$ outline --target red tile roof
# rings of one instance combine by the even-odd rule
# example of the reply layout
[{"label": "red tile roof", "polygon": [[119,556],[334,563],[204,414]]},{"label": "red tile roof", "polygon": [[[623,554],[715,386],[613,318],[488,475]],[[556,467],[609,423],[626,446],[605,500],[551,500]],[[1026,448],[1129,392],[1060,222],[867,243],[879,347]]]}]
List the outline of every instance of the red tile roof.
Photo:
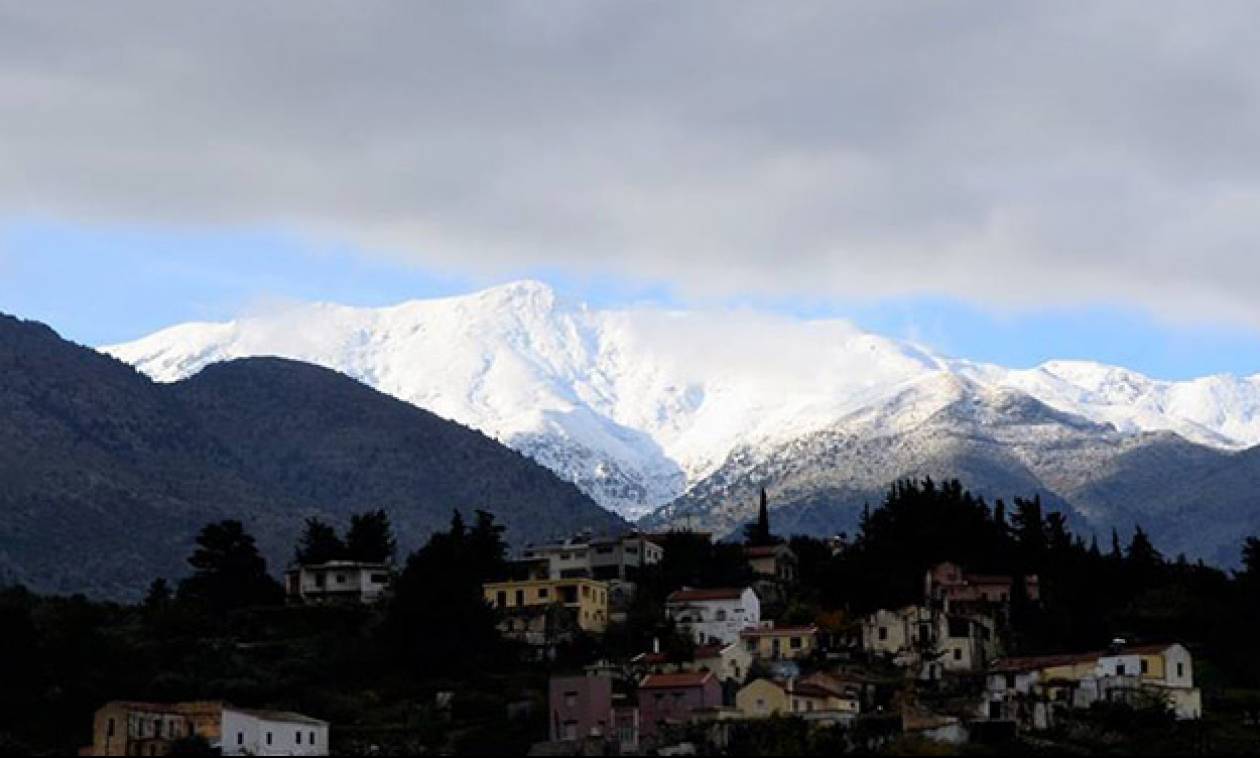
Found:
[{"label": "red tile roof", "polygon": [[714,676],[712,672],[704,671],[702,672],[688,672],[665,674],[651,674],[645,677],[639,685],[639,689],[660,689],[698,687],[704,685],[706,681]]},{"label": "red tile roof", "polygon": [[1076,653],[1038,656],[1002,658],[994,662],[989,671],[996,673],[1027,671],[1086,662],[1104,657],[1119,655],[1152,655],[1162,653],[1176,643],[1165,642],[1127,645],[1116,650],[1104,650]]},{"label": "red tile roof", "polygon": [[795,634],[815,634],[819,631],[815,625],[800,625],[798,626],[788,626],[768,628],[749,628],[742,631],[740,635],[746,637],[765,636],[773,636]]},{"label": "red tile roof", "polygon": [[717,600],[728,600],[739,599],[744,593],[744,588],[714,588],[712,589],[688,589],[675,591],[668,596],[667,602],[691,602]]},{"label": "red tile roof", "polygon": [[1008,672],[1024,672],[1053,667],[1071,665],[1097,659],[1105,653],[1096,651],[1094,652],[1051,655],[1002,658],[995,661],[990,668],[991,672],[999,673]]},{"label": "red tile roof", "polygon": [[[719,657],[726,645],[718,644],[708,644],[695,647],[691,661],[697,661]],[[634,659],[648,665],[657,665],[669,662],[669,654],[662,652],[646,652]]]}]

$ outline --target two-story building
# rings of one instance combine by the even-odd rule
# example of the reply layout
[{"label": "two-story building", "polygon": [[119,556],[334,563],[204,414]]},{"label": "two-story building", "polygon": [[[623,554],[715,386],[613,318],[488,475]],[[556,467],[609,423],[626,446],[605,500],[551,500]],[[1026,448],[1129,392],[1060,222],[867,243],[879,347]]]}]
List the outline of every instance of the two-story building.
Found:
[{"label": "two-story building", "polygon": [[783,583],[791,583],[796,581],[798,573],[798,557],[787,544],[782,543],[773,545],[744,547],[746,560],[754,575],[761,579],[777,581]]},{"label": "two-story building", "polygon": [[94,716],[92,745],[80,751],[84,755],[113,756],[142,755],[166,755],[178,740],[193,736],[203,737],[221,755],[280,755],[325,756],[329,754],[329,728],[327,722],[290,712],[244,709],[218,701],[203,701],[168,703],[149,703],[129,701],[113,701],[100,708]]},{"label": "two-story building", "polygon": [[919,678],[929,680],[941,678],[944,674],[982,671],[996,658],[999,649],[995,622],[991,616],[948,613],[925,606],[908,606],[896,611],[880,610],[862,619],[862,645],[866,652],[889,657],[894,664],[911,671]]},{"label": "two-story building", "polygon": [[393,568],[390,564],[341,560],[335,560],[324,563],[296,565],[287,570],[285,576],[285,586],[288,599],[292,602],[318,603],[349,602],[371,604],[386,596],[392,585]]},{"label": "two-story building", "polygon": [[[1004,612],[1010,604],[1016,579],[1008,575],[989,575],[965,572],[959,565],[945,561],[926,572],[924,583],[925,600],[930,607],[949,613],[966,614]],[[1036,575],[1023,577],[1025,599],[1035,602],[1040,600],[1040,582]]]},{"label": "two-story building", "polygon": [[793,660],[808,657],[818,649],[818,629],[815,625],[797,626],[778,626],[771,622],[757,627],[747,628],[740,633],[741,640],[751,655],[762,660]]},{"label": "two-story building", "polygon": [[643,741],[650,744],[658,738],[667,726],[687,723],[694,711],[722,707],[722,692],[716,675],[710,671],[698,671],[667,674],[648,674],[639,684],[638,695],[640,730]]},{"label": "two-story building", "polygon": [[576,536],[557,543],[526,546],[521,553],[520,562],[539,568],[531,572],[536,576],[554,579],[584,577],[605,580],[633,580],[643,567],[657,564],[663,559],[664,549],[645,535],[636,533],[606,537]]},{"label": "two-story building", "polygon": [[[483,587],[484,597],[491,606],[499,611],[505,623],[525,623],[530,616],[544,616],[549,608],[559,608],[568,612],[579,630],[602,634],[608,622],[608,587],[606,583],[583,577],[563,579],[534,579],[487,583]],[[504,627],[501,622],[501,630],[514,637],[517,629]],[[534,643],[535,639],[522,637],[523,641]]]},{"label": "two-story building", "polygon": [[1086,708],[1097,702],[1123,702],[1167,707],[1177,719],[1199,719],[1202,715],[1201,693],[1194,685],[1192,656],[1184,646],[1176,643],[1133,645],[1117,643],[1108,650],[1073,654],[999,659],[989,669],[979,715],[989,720],[1012,721],[1022,728],[1041,730],[1051,728],[1059,715],[1068,710]]},{"label": "two-story building", "polygon": [[727,644],[739,641],[740,634],[745,628],[760,626],[760,603],[755,590],[747,588],[684,589],[673,592],[667,598],[666,613],[679,629],[686,632],[700,645],[716,642]]},{"label": "two-story building", "polygon": [[758,678],[741,689],[736,696],[737,709],[747,718],[763,718],[775,715],[797,715],[820,712],[831,712],[850,718],[856,717],[861,711],[860,693],[856,690],[832,686],[824,679],[814,680]]}]

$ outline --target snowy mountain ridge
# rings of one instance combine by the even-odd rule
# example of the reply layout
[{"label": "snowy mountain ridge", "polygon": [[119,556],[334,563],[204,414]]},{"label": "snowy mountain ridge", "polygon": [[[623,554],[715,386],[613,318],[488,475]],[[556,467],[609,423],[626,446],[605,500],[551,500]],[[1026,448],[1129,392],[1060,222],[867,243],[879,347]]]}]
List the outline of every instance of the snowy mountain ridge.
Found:
[{"label": "snowy mountain ridge", "polygon": [[527,454],[571,480],[605,506],[633,519],[672,501],[722,467],[733,452],[770,451],[821,431],[883,437],[911,428],[959,399],[956,386],[1034,398],[1052,409],[1114,428],[1120,435],[1167,430],[1200,444],[1230,451],[1260,443],[1260,374],[1242,378],[1220,375],[1179,382],[1154,380],[1126,369],[1081,361],[1053,361],[1031,369],[1012,369],[942,356],[924,347],[863,332],[842,319],[806,320],[747,310],[680,311],[651,307],[597,309],[562,298],[546,285],[526,280],[459,297],[411,301],[387,308],[358,308],[322,303],[285,306],[224,323],[184,323],[130,343],[101,348],[160,381],[174,381],[231,358],[274,354],[337,369],[389,394],[486,433]]}]

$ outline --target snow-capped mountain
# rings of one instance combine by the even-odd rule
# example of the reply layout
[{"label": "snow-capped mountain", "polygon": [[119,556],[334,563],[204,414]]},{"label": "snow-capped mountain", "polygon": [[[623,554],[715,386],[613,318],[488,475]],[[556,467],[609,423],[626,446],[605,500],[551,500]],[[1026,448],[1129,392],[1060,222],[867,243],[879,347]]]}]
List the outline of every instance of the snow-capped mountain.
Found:
[{"label": "snow-capped mountain", "polygon": [[178,325],[132,343],[102,348],[162,382],[181,379],[214,362],[244,356],[277,355],[335,368],[385,392],[482,431],[531,456],[577,484],[601,504],[635,518],[673,501],[736,460],[770,457],[817,435],[868,440],[906,433],[967,398],[1033,399],[1071,424],[1087,424],[1087,435],[1114,440],[1142,439],[1141,433],[1167,431],[1209,448],[1237,450],[1260,442],[1260,377],[1216,376],[1182,382],[1157,381],[1124,369],[1083,362],[1054,361],[1035,368],[1015,370],[941,356],[921,346],[866,333],[841,320],[806,320],[753,311],[677,311],[651,307],[596,309],[560,298],[546,284],[519,282],[460,297],[414,301],[379,309],[320,304],[292,305],[226,322]]}]

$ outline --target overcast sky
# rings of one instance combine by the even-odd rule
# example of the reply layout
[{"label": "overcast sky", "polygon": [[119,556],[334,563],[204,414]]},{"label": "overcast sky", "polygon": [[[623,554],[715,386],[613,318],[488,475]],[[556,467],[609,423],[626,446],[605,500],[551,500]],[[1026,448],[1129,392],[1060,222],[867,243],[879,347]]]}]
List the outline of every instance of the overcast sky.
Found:
[{"label": "overcast sky", "polygon": [[[28,290],[29,257],[49,248],[29,230],[52,228],[65,241],[80,233],[134,235],[64,254],[106,256],[119,240],[167,236],[147,253],[156,266],[205,249],[204,240],[248,234],[250,255],[293,261],[293,249],[338,250],[368,267],[424,272],[425,281],[485,283],[526,272],[561,272],[568,282],[623,281],[628,292],[659,291],[682,303],[745,297],[767,302],[837,303],[840,310],[938,301],[1017,319],[1031,314],[1112,312],[1174,332],[1205,327],[1254,337],[1260,330],[1260,9],[1255,3],[762,2],[215,2],[195,9],[166,2],[65,3],[0,1],[0,221],[9,232],[0,263],[0,297]],[[279,294],[338,295],[336,288],[279,288]],[[164,307],[149,318],[188,318],[190,313]],[[287,264],[281,282],[303,277],[302,265]]]}]

